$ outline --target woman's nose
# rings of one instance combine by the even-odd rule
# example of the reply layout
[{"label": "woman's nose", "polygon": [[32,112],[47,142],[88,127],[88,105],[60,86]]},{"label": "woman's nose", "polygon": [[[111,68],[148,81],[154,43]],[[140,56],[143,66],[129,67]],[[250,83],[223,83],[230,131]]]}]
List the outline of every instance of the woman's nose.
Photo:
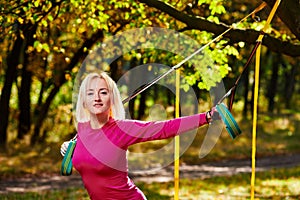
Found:
[{"label": "woman's nose", "polygon": [[101,101],[101,97],[99,92],[96,92],[95,95],[95,101]]}]

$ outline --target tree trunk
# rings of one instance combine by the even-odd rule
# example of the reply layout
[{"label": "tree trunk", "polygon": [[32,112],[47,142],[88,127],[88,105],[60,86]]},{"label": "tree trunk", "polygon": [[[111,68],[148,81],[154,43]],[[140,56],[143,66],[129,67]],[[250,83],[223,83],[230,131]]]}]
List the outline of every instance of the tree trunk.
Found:
[{"label": "tree trunk", "polygon": [[[41,77],[40,84],[41,82],[41,87],[40,87],[38,100],[35,109],[34,107],[33,116],[34,119],[38,117],[43,101],[44,92],[48,89],[46,86],[46,84],[45,77]],[[48,64],[47,58],[44,62],[44,67],[46,70],[46,67]]]},{"label": "tree trunk", "polygon": [[244,117],[246,118],[247,117],[248,109],[249,102],[248,101],[249,84],[249,69],[248,67],[245,71],[244,80],[244,95],[243,93],[244,101],[243,116]]},{"label": "tree trunk", "polygon": [[31,80],[32,74],[29,70],[28,72],[25,65],[23,67],[22,73],[22,77],[21,86],[19,94],[19,106],[20,112],[19,119],[18,132],[18,136],[17,134],[18,139],[23,139],[24,136],[30,131],[31,119],[30,109],[31,105],[30,96]]},{"label": "tree trunk", "polygon": [[284,96],[283,94],[285,101],[285,105],[287,109],[290,109],[291,107],[291,101],[293,93],[294,93],[296,80],[297,70],[300,66],[298,61],[298,64],[296,65],[292,65],[292,67],[290,71],[286,71],[285,75],[285,79]]},{"label": "tree trunk", "polygon": [[133,119],[135,119],[135,115],[134,111],[135,103],[136,98],[133,99],[128,102],[128,112],[129,112],[127,116],[126,117]]},{"label": "tree trunk", "polygon": [[40,133],[40,128],[42,127],[44,119],[46,118],[49,109],[52,101],[57,93],[58,93],[60,88],[66,81],[65,77],[65,73],[66,71],[70,71],[82,60],[87,56],[88,52],[84,51],[85,48],[89,49],[90,48],[98,41],[103,39],[104,35],[102,30],[98,30],[97,32],[93,34],[90,38],[86,40],[74,55],[70,63],[59,75],[58,81],[54,86],[50,93],[45,102],[41,107],[40,113],[38,117],[34,126],[34,130],[33,135],[31,139],[31,144],[35,144],[38,141]]},{"label": "tree trunk", "polygon": [[275,99],[274,101],[277,91],[278,79],[278,75],[279,67],[281,59],[280,60],[280,55],[276,55],[275,58],[273,56],[272,63],[272,72],[271,79],[269,83],[268,90],[267,88],[268,106],[268,112],[273,113],[275,105]]},{"label": "tree trunk", "polygon": [[7,131],[9,116],[9,104],[11,93],[12,86],[14,81],[16,77],[17,69],[17,67],[19,63],[19,58],[22,46],[24,41],[21,37],[22,36],[18,35],[16,40],[14,43],[12,51],[8,54],[7,59],[7,68],[5,76],[5,80],[0,100],[0,131],[0,146],[3,147],[6,145],[7,135]]},{"label": "tree trunk", "polygon": [[139,107],[138,112],[138,119],[143,119],[141,118],[145,115],[146,103],[146,92],[142,92],[140,95]]},{"label": "tree trunk", "polygon": [[254,103],[254,93],[255,87],[255,83],[254,81],[251,87],[251,98],[250,102],[251,114],[252,119],[253,117]]},{"label": "tree trunk", "polygon": [[17,134],[18,139],[22,139],[30,130],[31,122],[31,114],[30,110],[31,106],[30,93],[31,86],[32,72],[28,71],[27,67],[29,63],[29,57],[34,55],[29,55],[26,51],[27,47],[29,46],[33,46],[34,39],[33,36],[35,34],[37,26],[35,25],[31,26],[30,24],[28,31],[26,31],[24,48],[22,50],[21,54],[24,56],[23,61],[22,76],[21,85],[19,93],[19,106],[20,112],[19,119],[18,132],[18,136]]},{"label": "tree trunk", "polygon": [[33,112],[33,118],[34,118],[39,115],[41,108],[41,106],[43,102],[42,99],[43,101],[43,96],[45,89],[45,84],[46,86],[45,79],[46,78],[42,78],[40,82],[41,82],[41,86],[39,91],[39,95],[38,99],[37,104]]},{"label": "tree trunk", "polygon": [[58,85],[56,85],[51,91],[45,102],[41,107],[39,117],[38,117],[36,122],[35,123],[33,135],[31,139],[31,144],[35,144],[38,140],[40,135],[40,128],[42,127],[44,119],[46,118],[48,111],[52,101],[53,100],[55,96],[58,92],[62,84]]}]

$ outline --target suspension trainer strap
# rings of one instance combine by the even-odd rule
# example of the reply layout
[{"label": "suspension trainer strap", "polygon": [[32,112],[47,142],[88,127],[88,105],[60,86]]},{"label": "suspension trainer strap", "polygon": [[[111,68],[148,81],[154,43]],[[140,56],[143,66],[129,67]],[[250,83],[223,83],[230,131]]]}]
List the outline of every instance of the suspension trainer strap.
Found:
[{"label": "suspension trainer strap", "polygon": [[[255,73],[255,77],[254,98],[253,114],[252,137],[252,162],[251,183],[251,193],[250,191],[251,200],[255,200],[255,179],[256,157],[256,136],[257,116],[258,99],[259,81],[260,61],[260,59],[261,45],[264,34],[260,34],[257,40],[259,44],[257,50],[256,54]],[[276,0],[276,1],[267,19],[267,21],[264,27],[262,32],[265,33],[270,23],[273,18],[278,7],[280,3],[280,0]]]},{"label": "suspension trainer strap", "polygon": [[61,175],[66,176],[68,176],[72,174],[72,167],[73,169],[72,160],[73,154],[76,144],[76,139],[72,139],[69,143],[67,150],[63,158],[63,160],[61,166]]},{"label": "suspension trainer strap", "polygon": [[[230,88],[231,94],[229,104],[229,106],[228,107],[231,112],[232,108],[232,107],[234,99],[236,88],[242,76],[248,67],[258,47],[261,43],[260,41],[256,41],[256,43],[253,49],[252,50],[250,55],[246,63],[243,68],[243,69],[241,73],[238,77],[231,89]],[[264,34],[264,32],[261,32],[261,34]]]},{"label": "suspension trainer strap", "polygon": [[219,103],[221,104],[216,105],[216,108],[225,125],[227,131],[230,135],[232,139],[234,139],[239,135],[241,134],[241,130],[238,125],[234,118],[227,108],[223,103]]},{"label": "suspension trainer strap", "polygon": [[[180,161],[179,163],[180,151],[180,137],[178,134],[176,137],[175,135],[174,150],[174,200],[179,200],[179,179],[180,179],[179,175]],[[176,88],[175,105],[175,116],[176,118],[180,117],[180,70],[176,71]]]}]

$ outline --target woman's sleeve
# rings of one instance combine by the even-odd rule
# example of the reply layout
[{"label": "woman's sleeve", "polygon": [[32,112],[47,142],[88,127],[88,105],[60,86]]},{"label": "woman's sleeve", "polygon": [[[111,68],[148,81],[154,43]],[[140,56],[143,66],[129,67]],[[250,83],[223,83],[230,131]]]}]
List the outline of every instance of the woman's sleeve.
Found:
[{"label": "woman's sleeve", "polygon": [[131,120],[126,121],[122,121],[118,123],[118,127],[125,133],[126,138],[123,138],[123,145],[129,146],[133,144],[148,141],[170,138],[181,134],[197,128],[207,123],[205,113],[202,113],[178,118],[164,121],[147,122]]}]

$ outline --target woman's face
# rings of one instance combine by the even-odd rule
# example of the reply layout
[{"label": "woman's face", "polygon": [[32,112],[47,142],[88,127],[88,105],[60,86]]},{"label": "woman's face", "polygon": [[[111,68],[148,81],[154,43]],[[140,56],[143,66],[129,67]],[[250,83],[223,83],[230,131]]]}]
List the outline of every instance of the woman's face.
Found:
[{"label": "woman's face", "polygon": [[111,99],[107,84],[105,80],[101,78],[93,78],[88,86],[86,93],[86,97],[85,106],[89,111],[91,113],[97,115],[109,115],[111,104]]}]

